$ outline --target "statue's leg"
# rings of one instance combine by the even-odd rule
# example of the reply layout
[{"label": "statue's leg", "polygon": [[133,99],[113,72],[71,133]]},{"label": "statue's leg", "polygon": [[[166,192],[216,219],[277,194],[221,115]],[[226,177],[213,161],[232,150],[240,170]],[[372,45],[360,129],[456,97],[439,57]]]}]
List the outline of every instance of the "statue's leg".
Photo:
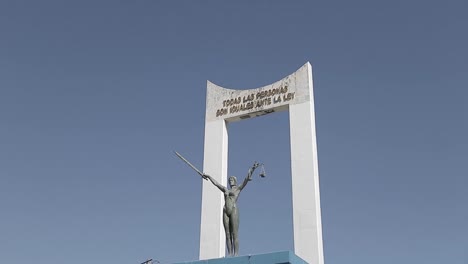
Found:
[{"label": "statue's leg", "polygon": [[226,244],[228,253],[228,257],[232,255],[232,246],[230,228],[230,220],[226,213],[227,212],[223,212],[223,223],[225,231],[226,239]]},{"label": "statue's leg", "polygon": [[239,216],[237,208],[231,215],[230,220],[230,226],[232,238],[233,253],[234,257],[238,255],[239,247],[238,235],[239,221]]}]

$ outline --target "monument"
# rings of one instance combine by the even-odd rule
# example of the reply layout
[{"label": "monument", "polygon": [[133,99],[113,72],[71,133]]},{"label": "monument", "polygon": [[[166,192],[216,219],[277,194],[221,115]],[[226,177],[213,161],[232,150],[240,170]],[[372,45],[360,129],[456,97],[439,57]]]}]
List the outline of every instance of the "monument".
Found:
[{"label": "monument", "polygon": [[[312,66],[307,63],[294,73],[272,84],[258,88],[246,90],[236,90],[220,87],[208,81],[207,86],[205,125],[205,135],[203,173],[199,172],[203,177],[211,180],[203,182],[199,259],[203,260],[224,257],[226,249],[225,241],[234,241],[230,239],[226,240],[226,234],[223,226],[224,208],[225,201],[223,194],[227,185],[227,168],[228,136],[227,123],[239,121],[281,111],[289,111],[290,131],[293,229],[294,253],[308,263],[319,264],[324,264],[323,254],[320,200],[314,106],[312,75]],[[230,254],[237,253],[228,248]],[[286,256],[289,260],[289,254],[282,254]],[[213,187],[212,182],[217,188]]]}]

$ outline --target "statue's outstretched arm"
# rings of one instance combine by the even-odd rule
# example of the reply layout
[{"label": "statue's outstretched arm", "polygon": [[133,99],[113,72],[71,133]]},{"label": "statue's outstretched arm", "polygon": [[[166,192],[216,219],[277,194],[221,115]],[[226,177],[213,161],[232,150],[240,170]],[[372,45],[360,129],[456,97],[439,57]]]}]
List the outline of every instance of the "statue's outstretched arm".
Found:
[{"label": "statue's outstretched arm", "polygon": [[254,163],[251,168],[250,167],[247,175],[247,176],[244,180],[242,184],[239,187],[240,190],[242,190],[252,178],[252,175],[254,171],[260,164],[258,162],[254,162]]},{"label": "statue's outstretched arm", "polygon": [[204,173],[203,178],[207,179],[206,178],[210,180],[213,184],[214,185],[220,190],[223,192],[226,192],[227,190],[228,189],[219,183],[214,179],[210,176],[206,174],[205,175]]}]

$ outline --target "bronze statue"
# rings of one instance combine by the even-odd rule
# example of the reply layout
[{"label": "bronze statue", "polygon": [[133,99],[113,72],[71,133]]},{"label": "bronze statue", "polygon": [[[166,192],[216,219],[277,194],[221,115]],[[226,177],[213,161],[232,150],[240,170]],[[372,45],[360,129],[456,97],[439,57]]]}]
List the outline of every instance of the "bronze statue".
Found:
[{"label": "bronze statue", "polygon": [[[239,187],[237,184],[237,178],[234,176],[229,177],[230,190],[219,183],[209,175],[203,173],[177,152],[175,152],[176,155],[206,180],[210,180],[218,189],[224,193],[225,204],[223,208],[223,221],[226,237],[226,243],[229,256],[237,256],[239,247],[238,235],[239,221],[239,214],[236,202],[240,193],[247,184],[248,182],[252,180],[252,175],[256,168],[261,165],[256,161],[248,171],[247,176]],[[262,172],[258,175],[262,178],[266,176],[264,167],[262,164]]]},{"label": "bronze statue", "polygon": [[237,184],[237,178],[234,176],[229,177],[229,181],[230,189],[223,186],[210,176],[206,174],[201,175],[205,179],[209,179],[218,189],[224,193],[225,204],[223,208],[223,223],[225,231],[226,237],[226,243],[229,256],[237,256],[239,247],[238,235],[239,221],[239,214],[236,202],[238,198],[240,193],[250,180],[252,180],[252,175],[254,171],[260,164],[255,162],[248,172],[247,176],[239,187]]}]

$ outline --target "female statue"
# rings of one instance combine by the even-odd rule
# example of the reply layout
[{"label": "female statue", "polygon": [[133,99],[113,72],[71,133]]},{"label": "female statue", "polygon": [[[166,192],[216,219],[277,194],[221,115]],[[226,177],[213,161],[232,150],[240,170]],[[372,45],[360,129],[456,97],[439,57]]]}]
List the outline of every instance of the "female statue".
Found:
[{"label": "female statue", "polygon": [[256,161],[249,170],[247,176],[239,187],[237,184],[237,178],[234,176],[229,177],[229,181],[230,189],[223,186],[210,176],[206,174],[201,175],[205,179],[209,179],[218,189],[224,193],[225,204],[223,208],[223,223],[225,231],[226,237],[226,243],[229,256],[237,256],[238,254],[239,243],[238,238],[239,216],[238,209],[236,203],[240,193],[242,190],[252,178],[253,171],[260,165]]}]

